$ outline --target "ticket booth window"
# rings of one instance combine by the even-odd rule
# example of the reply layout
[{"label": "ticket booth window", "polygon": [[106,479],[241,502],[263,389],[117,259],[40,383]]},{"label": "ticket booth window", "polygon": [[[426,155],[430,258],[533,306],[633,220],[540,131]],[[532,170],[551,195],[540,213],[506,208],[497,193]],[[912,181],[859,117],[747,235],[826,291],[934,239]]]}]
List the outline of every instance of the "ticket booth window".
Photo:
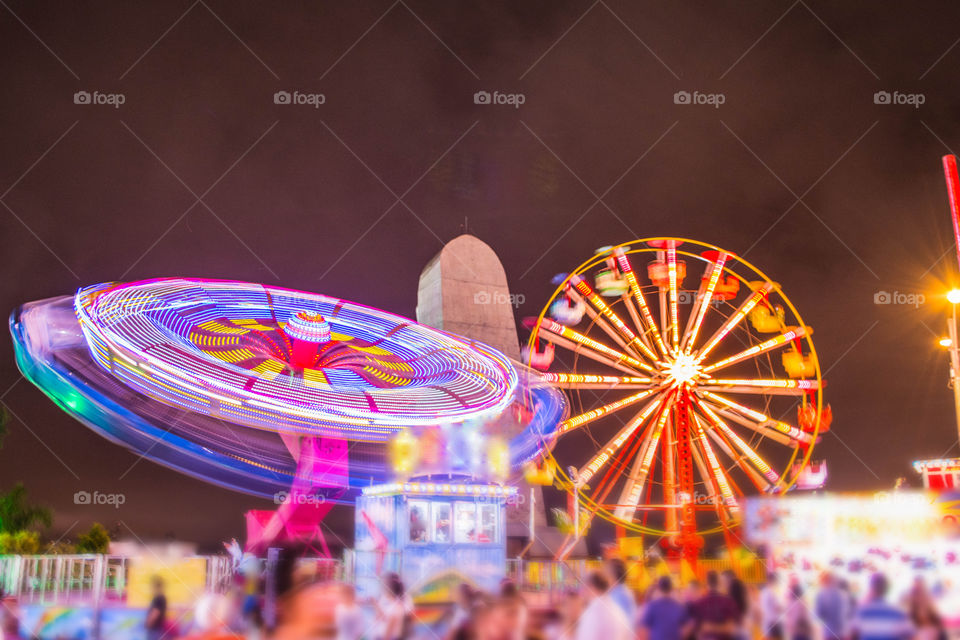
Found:
[{"label": "ticket booth window", "polygon": [[478,542],[487,543],[498,541],[497,513],[498,509],[496,504],[481,504],[479,507],[479,517],[480,521]]},{"label": "ticket booth window", "polygon": [[437,543],[447,543],[451,542],[452,523],[451,511],[452,511],[450,503],[433,503],[432,518],[433,541]]},{"label": "ticket booth window", "polygon": [[456,502],[454,506],[455,522],[454,527],[455,543],[466,543],[475,542],[477,533],[476,510],[476,505],[472,502]]},{"label": "ticket booth window", "polygon": [[428,524],[429,502],[425,501],[410,501],[409,506],[409,541],[415,543],[425,543],[429,541],[428,534]]}]

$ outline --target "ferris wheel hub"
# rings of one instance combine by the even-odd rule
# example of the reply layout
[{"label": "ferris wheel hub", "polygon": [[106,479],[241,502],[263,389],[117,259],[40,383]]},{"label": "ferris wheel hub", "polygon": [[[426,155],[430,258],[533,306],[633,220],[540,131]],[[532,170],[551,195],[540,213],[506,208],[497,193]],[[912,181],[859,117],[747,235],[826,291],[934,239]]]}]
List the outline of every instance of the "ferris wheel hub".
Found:
[{"label": "ferris wheel hub", "polygon": [[675,385],[681,385],[685,383],[693,383],[701,374],[702,368],[697,362],[696,357],[691,354],[684,353],[680,353],[671,361],[667,363],[664,369],[668,380]]}]

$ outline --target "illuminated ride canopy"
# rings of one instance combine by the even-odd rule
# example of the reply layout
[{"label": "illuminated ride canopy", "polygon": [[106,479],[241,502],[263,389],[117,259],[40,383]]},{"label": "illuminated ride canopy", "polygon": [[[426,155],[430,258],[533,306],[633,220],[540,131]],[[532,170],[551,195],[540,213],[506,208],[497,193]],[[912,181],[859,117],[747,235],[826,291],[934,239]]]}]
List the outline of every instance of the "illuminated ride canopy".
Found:
[{"label": "illuminated ride canopy", "polygon": [[441,332],[389,313],[331,297],[248,283],[194,279],[158,279],[125,284],[109,283],[82,288],[77,294],[26,304],[12,314],[11,324],[18,364],[25,375],[70,414],[113,441],[155,461],[207,481],[247,493],[268,496],[289,490],[295,480],[301,451],[313,451],[309,467],[315,486],[337,489],[327,498],[350,502],[359,487],[388,478],[387,442],[402,431],[434,428],[503,436],[510,442],[510,465],[514,470],[539,453],[566,409],[562,397],[532,374],[487,345]]}]

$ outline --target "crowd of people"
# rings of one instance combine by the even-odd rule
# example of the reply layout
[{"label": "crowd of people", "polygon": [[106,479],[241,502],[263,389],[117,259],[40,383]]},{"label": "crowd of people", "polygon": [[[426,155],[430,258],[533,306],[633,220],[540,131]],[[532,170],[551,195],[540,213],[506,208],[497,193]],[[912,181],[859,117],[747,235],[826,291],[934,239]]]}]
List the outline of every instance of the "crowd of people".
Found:
[{"label": "crowd of people", "polygon": [[[461,589],[449,638],[453,640],[500,640],[534,637],[551,640],[738,640],[761,638],[765,640],[944,640],[949,637],[934,600],[922,579],[917,579],[902,603],[891,603],[887,578],[882,573],[871,576],[868,591],[862,598],[855,595],[847,582],[824,572],[815,593],[807,594],[799,581],[790,578],[784,585],[774,573],[760,589],[746,586],[733,572],[707,572],[704,583],[692,581],[679,590],[670,576],[661,576],[645,594],[629,589],[626,565],[621,560],[608,560],[603,570],[586,575],[582,588],[566,593],[558,606],[547,611],[535,628],[520,623],[532,618],[512,583],[506,582],[498,598],[472,593],[465,587]],[[500,609],[520,611],[509,615],[498,613]]]},{"label": "crowd of people", "polygon": [[[380,596],[361,603],[353,585],[296,578],[292,560],[288,572],[281,565],[272,586],[273,600],[247,597],[242,587],[225,594],[214,594],[198,603],[194,618],[202,630],[188,637],[192,640],[258,639],[271,640],[310,640],[334,637],[338,640],[403,640],[422,637],[432,640],[734,640],[945,640],[949,637],[936,603],[923,579],[917,578],[903,598],[892,599],[887,578],[880,572],[871,576],[866,593],[859,594],[843,579],[829,573],[822,574],[816,587],[807,591],[798,579],[769,574],[765,585],[746,585],[732,572],[708,572],[702,584],[694,579],[679,588],[668,574],[660,577],[643,593],[632,588],[626,564],[616,558],[583,577],[581,588],[567,591],[552,599],[550,607],[520,591],[514,581],[504,580],[496,593],[482,592],[463,582],[455,591],[454,601],[443,619],[424,624],[416,622],[413,600],[398,574],[382,575]],[[162,582],[157,579],[144,624],[148,640],[180,637],[171,626]],[[15,600],[3,599],[0,638],[21,640]]]}]

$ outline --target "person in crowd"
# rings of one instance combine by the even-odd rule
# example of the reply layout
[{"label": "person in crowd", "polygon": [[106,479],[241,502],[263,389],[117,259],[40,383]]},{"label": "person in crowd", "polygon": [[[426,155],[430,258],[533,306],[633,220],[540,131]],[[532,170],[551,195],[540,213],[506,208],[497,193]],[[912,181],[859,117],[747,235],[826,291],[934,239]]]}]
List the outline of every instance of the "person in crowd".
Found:
[{"label": "person in crowd", "polygon": [[158,640],[163,637],[166,631],[167,619],[167,601],[164,591],[164,584],[162,579],[155,575],[151,581],[153,596],[147,611],[145,623],[146,633],[147,640]]},{"label": "person in crowd", "polygon": [[935,608],[927,606],[911,611],[910,619],[915,629],[914,640],[947,640],[948,636],[942,619]]},{"label": "person in crowd", "polygon": [[923,577],[917,575],[907,597],[907,609],[911,622],[915,629],[915,640],[943,640],[947,637],[943,621],[938,611],[934,600]]},{"label": "person in crowd", "polygon": [[908,640],[913,635],[913,627],[906,613],[900,609],[888,603],[886,599],[889,588],[889,581],[883,573],[876,573],[871,576],[868,596],[865,602],[858,609],[852,624],[852,634],[858,640]]},{"label": "person in crowd", "polygon": [[609,591],[610,598],[620,607],[628,621],[632,623],[637,619],[637,611],[636,598],[633,590],[628,587],[626,583],[628,572],[626,563],[621,558],[610,558],[605,565],[605,576],[612,586]]},{"label": "person in crowd", "polygon": [[804,597],[803,586],[798,582],[793,582],[788,589],[788,595],[783,622],[785,635],[788,640],[813,640],[814,629],[809,609]]},{"label": "person in crowd", "polygon": [[[183,640],[223,640],[236,639],[240,633],[231,627],[237,616],[237,612],[234,605],[235,599],[231,593],[220,594],[213,592],[206,592],[197,600],[194,616],[194,630]],[[254,635],[242,636],[253,640]]]},{"label": "person in crowd", "polygon": [[664,575],[657,580],[655,593],[645,605],[640,623],[640,640],[681,640],[689,634],[692,624],[687,607],[673,596],[673,584],[670,576]]},{"label": "person in crowd", "polygon": [[725,570],[722,575],[723,581],[723,590],[735,603],[739,612],[739,617],[737,621],[738,626],[742,629],[744,620],[748,613],[749,605],[746,588],[745,584],[740,580],[732,570]]},{"label": "person in crowd", "polygon": [[706,576],[706,593],[692,603],[690,612],[695,625],[695,635],[698,640],[730,640],[735,637],[739,631],[737,622],[741,616],[736,603],[731,597],[720,591],[720,585],[719,576],[716,571],[709,571]]},{"label": "person in crowd", "polygon": [[574,589],[567,589],[563,595],[561,601],[560,612],[562,620],[560,640],[572,640],[575,636],[579,619],[584,608],[584,603],[580,593]]},{"label": "person in crowd", "polygon": [[382,594],[376,603],[376,624],[374,636],[377,640],[399,640],[406,637],[408,631],[409,621],[412,614],[412,604],[407,595],[401,578],[396,573],[389,573],[384,576],[382,584]]},{"label": "person in crowd", "polygon": [[630,623],[619,606],[610,596],[608,592],[610,585],[607,579],[599,572],[593,571],[586,578],[585,587],[588,603],[581,615],[577,625],[575,640],[630,640],[633,635]]},{"label": "person in crowd", "polygon": [[844,636],[849,616],[847,609],[849,604],[848,599],[841,589],[835,577],[829,572],[824,572],[820,578],[820,587],[816,596],[814,606],[814,612],[820,626],[822,640],[841,640]]},{"label": "person in crowd", "polygon": [[681,598],[684,602],[692,604],[701,598],[704,594],[702,582],[694,578],[688,582],[684,590]]},{"label": "person in crowd", "polygon": [[542,634],[543,640],[570,640],[570,635],[565,627],[565,621],[561,611],[555,608],[551,608],[546,611],[543,616],[543,621]]},{"label": "person in crowd", "polygon": [[843,577],[837,580],[838,587],[845,603],[845,617],[842,632],[843,638],[850,638],[852,635],[852,627],[854,618],[858,608],[857,598],[849,581]]},{"label": "person in crowd", "polygon": [[527,605],[515,581],[508,579],[503,579],[500,584],[499,600],[495,603],[494,608],[497,615],[503,619],[505,629],[510,630],[510,637],[519,640],[525,637],[528,619]]},{"label": "person in crowd", "polygon": [[454,602],[450,614],[448,628],[448,638],[452,638],[458,635],[472,625],[472,615],[477,594],[476,595],[473,588],[468,582],[461,582],[457,587],[454,596]]},{"label": "person in crowd", "polygon": [[340,600],[335,607],[334,616],[337,640],[360,640],[367,634],[367,621],[361,608],[356,601],[356,591],[354,586],[349,584],[341,584],[340,589]]},{"label": "person in crowd", "polygon": [[766,584],[760,592],[759,599],[760,629],[763,637],[767,640],[782,640],[784,636],[783,631],[783,617],[785,610],[779,589],[779,577],[775,572],[770,572],[767,577]]},{"label": "person in crowd", "polygon": [[692,613],[693,605],[702,597],[703,593],[702,583],[695,578],[690,580],[680,594],[680,600],[686,608],[692,624],[687,625],[687,629],[684,635],[684,640],[695,640],[696,628]]}]

